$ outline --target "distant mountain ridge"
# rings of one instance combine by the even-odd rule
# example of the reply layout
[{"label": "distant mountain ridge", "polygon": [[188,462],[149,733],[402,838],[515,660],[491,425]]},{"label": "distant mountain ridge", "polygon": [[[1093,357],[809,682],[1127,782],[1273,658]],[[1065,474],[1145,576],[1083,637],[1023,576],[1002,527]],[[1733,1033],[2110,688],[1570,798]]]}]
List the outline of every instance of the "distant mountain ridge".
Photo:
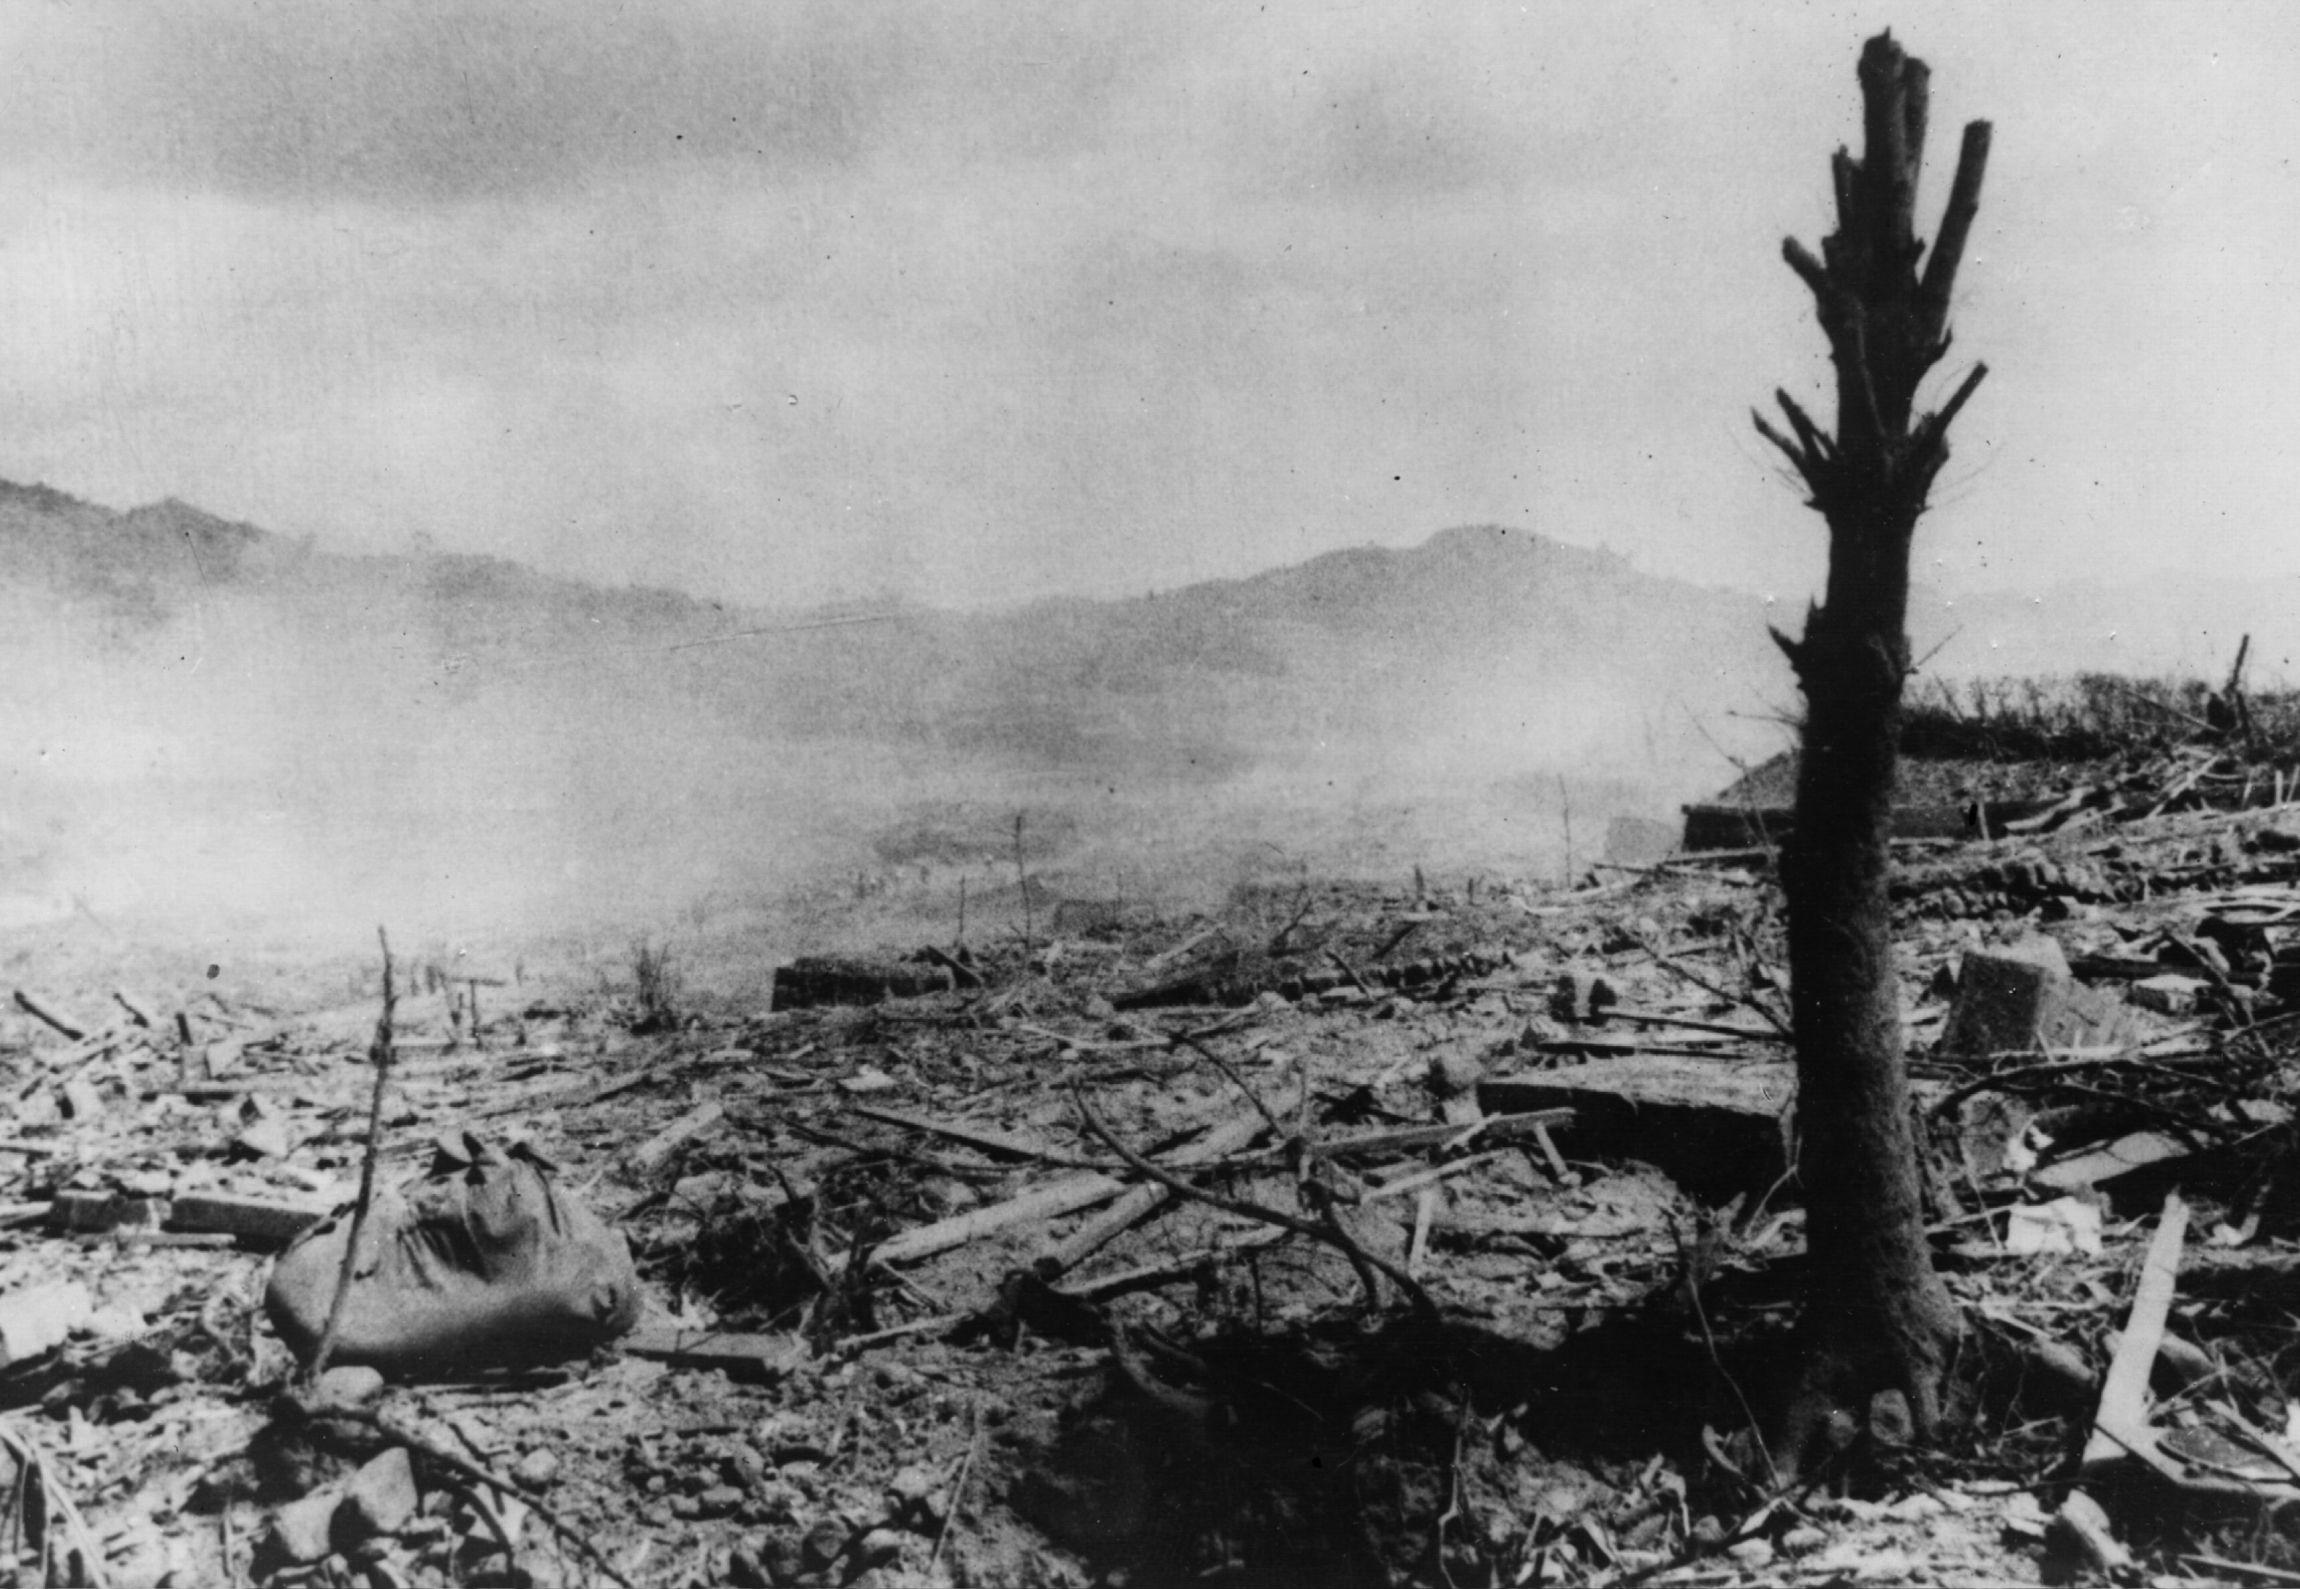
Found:
[{"label": "distant mountain ridge", "polygon": [[[428,664],[440,689],[469,695],[527,670],[595,664],[661,706],[659,685],[674,679],[696,707],[749,732],[805,739],[871,737],[1022,757],[1057,767],[1109,764],[1223,775],[1250,761],[1249,746],[1419,740],[1440,729],[1460,739],[1530,721],[1539,699],[1560,689],[1715,697],[1720,683],[1777,680],[1757,600],[1639,573],[1622,558],[1495,526],[1447,529],[1412,549],[1350,548],[1256,575],[1121,601],[1057,599],[989,613],[900,608],[878,614],[745,610],[662,589],[602,589],[496,558],[458,554],[341,557],[172,500],[118,513],[43,487],[0,484],[0,586],[63,598],[49,623],[100,625],[124,651],[223,605],[338,652],[389,652]],[[829,615],[877,621],[818,628]]]},{"label": "distant mountain ridge", "polygon": [[[1618,556],[1495,525],[1448,529],[1411,548],[1349,548],[1262,573],[1126,600],[1053,599],[998,611],[748,609],[669,590],[599,587],[492,557],[447,552],[350,557],[170,500],[120,513],[42,486],[0,487],[0,921],[17,898],[158,911],[216,899],[252,912],[329,908],[367,922],[580,909],[626,917],[635,904],[739,887],[772,892],[829,868],[873,865],[881,835],[960,820],[970,854],[1030,810],[1038,835],[1069,834],[1070,860],[1166,876],[1194,849],[1389,867],[1437,859],[1553,870],[1590,849],[1609,812],[1660,816],[1731,781],[1733,760],[1780,749],[1796,694],[1756,596],[1650,575]],[[1966,630],[1934,671],[1969,672],[2039,626],[2013,606],[1920,607],[1918,650],[1956,623]]]}]

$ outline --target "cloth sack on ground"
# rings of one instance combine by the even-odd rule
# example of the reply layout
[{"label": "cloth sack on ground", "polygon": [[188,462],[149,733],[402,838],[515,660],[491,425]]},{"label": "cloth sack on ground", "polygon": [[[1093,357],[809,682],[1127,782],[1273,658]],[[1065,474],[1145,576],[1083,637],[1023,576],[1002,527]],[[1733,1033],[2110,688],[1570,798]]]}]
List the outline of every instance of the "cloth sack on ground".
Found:
[{"label": "cloth sack on ground", "polygon": [[[379,1190],[374,1197],[331,1360],[338,1364],[365,1364],[399,1377],[437,1376],[483,1368],[556,1362],[585,1354],[627,1332],[637,1321],[640,1299],[637,1277],[624,1237],[549,1179],[547,1163],[521,1145],[505,1149],[471,1134],[442,1136],[428,1174],[396,1194]],[[347,1207],[298,1237],[276,1263],[265,1302],[272,1324],[299,1361],[309,1362],[325,1329],[351,1233],[352,1213]]]}]

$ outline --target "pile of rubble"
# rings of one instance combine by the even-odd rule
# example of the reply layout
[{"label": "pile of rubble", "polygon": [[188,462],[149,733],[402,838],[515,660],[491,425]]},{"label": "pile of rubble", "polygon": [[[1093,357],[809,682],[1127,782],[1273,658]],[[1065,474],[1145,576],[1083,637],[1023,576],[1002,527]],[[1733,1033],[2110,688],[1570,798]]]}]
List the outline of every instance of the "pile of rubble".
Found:
[{"label": "pile of rubble", "polygon": [[[1061,930],[887,957],[816,958],[778,978],[777,1007],[677,1018],[611,998],[434,979],[377,1042],[375,998],[295,1013],[208,990],[172,1003],[79,983],[18,993],[0,1157],[0,1456],[14,1464],[12,1549],[52,1583],[924,1585],[928,1583],[2033,1581],[2049,1559],[2182,1582],[2295,1573],[2300,1556],[2261,1521],[2300,1492],[2288,1319],[2300,1284],[2289,1154],[2300,1020],[2300,820],[2280,809],[2157,816],[1913,851],[1896,887],[1908,1031],[1927,1132],[1937,1258],[1975,1327],[1945,1450],[1917,1453],[1886,1417],[1804,1490],[1772,1487],[1748,1425],[1777,1379],[1803,1260],[1778,899],[1761,856],[1670,862],[1574,889],[1311,886],[1245,892],[1208,917],[1072,912]],[[353,1203],[371,1139],[390,1229],[427,1177],[517,1161],[627,1245],[636,1287],[595,1343],[554,1336],[464,1356],[394,1358],[348,1332],[333,1356],[263,1305],[285,1250]]]}]

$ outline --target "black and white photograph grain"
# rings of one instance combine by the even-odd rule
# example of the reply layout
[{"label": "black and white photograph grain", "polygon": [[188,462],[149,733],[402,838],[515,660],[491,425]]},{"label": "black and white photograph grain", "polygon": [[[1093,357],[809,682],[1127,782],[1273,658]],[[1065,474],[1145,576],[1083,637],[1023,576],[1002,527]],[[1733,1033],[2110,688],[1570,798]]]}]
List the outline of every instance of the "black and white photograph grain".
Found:
[{"label": "black and white photograph grain", "polygon": [[2233,0],[17,0],[0,8],[0,1582],[32,1589],[2300,1589],[2300,5]]}]

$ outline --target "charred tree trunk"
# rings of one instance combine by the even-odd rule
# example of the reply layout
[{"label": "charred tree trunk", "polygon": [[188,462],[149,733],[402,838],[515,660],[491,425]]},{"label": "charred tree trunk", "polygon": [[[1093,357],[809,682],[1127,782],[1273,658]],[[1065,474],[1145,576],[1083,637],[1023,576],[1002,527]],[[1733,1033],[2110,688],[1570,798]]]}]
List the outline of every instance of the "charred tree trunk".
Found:
[{"label": "charred tree trunk", "polygon": [[1824,432],[1786,392],[1777,393],[1789,433],[1756,416],[1757,429],[1790,460],[1829,527],[1830,558],[1824,603],[1810,610],[1802,639],[1775,635],[1794,667],[1807,703],[1794,832],[1782,860],[1788,914],[1810,1282],[1805,1319],[1811,1368],[1784,1429],[1786,1457],[1795,1465],[1836,1408],[1865,1409],[1876,1394],[1903,1394],[1919,1436],[1938,1421],[1942,1373],[1961,1321],[1929,1259],[1890,935],[1889,842],[1904,680],[1911,669],[1905,626],[1912,536],[1946,452],[1947,428],[1986,372],[1976,364],[1938,413],[1915,415],[1917,385],[1949,349],[1948,304],[1980,190],[1990,140],[1988,123],[1969,124],[1938,241],[1921,275],[1913,212],[1926,128],[1928,72],[1886,33],[1867,42],[1858,68],[1865,104],[1865,153],[1858,162],[1840,148],[1833,165],[1838,224],[1818,260],[1792,238],[1783,254],[1812,290],[1837,371],[1837,428]]}]

